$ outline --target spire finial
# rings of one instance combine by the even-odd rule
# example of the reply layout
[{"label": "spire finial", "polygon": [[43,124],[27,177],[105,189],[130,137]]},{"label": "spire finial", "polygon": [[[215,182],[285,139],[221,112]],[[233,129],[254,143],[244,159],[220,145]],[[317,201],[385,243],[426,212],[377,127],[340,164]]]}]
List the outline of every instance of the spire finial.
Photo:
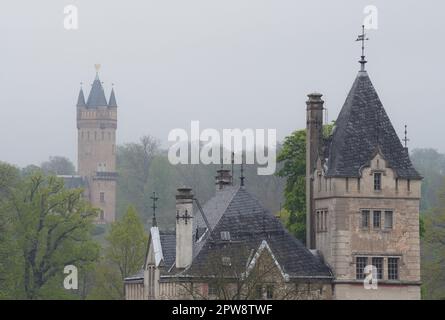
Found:
[{"label": "spire finial", "polygon": [[408,133],[407,129],[407,125],[405,125],[404,138],[402,141],[404,141],[405,147],[406,148],[408,148],[408,145],[407,144],[410,140],[407,135]]},{"label": "spire finial", "polygon": [[157,226],[156,215],[156,207],[157,209],[156,203],[159,198],[156,196],[156,192],[153,192],[153,196],[151,197],[150,197],[153,201],[152,207],[153,211],[153,213],[152,226],[155,227]]},{"label": "spire finial", "polygon": [[365,30],[365,26],[363,24],[362,26],[362,34],[358,36],[357,40],[355,41],[361,41],[362,43],[362,52],[361,59],[359,62],[361,65],[361,71],[365,71],[365,65],[367,62],[365,59],[365,41],[368,41],[369,39],[370,38],[366,38]]},{"label": "spire finial", "polygon": [[244,187],[244,179],[245,181],[244,172],[244,157],[242,153],[241,167],[240,170],[240,175],[241,187]]}]

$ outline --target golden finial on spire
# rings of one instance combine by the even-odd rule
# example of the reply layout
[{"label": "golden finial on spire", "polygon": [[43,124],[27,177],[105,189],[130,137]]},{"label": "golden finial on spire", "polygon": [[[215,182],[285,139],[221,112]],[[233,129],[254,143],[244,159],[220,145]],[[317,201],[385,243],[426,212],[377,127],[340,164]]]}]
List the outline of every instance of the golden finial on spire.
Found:
[{"label": "golden finial on spire", "polygon": [[101,64],[95,64],[94,66],[96,70],[96,72],[100,72],[99,71],[101,67]]}]

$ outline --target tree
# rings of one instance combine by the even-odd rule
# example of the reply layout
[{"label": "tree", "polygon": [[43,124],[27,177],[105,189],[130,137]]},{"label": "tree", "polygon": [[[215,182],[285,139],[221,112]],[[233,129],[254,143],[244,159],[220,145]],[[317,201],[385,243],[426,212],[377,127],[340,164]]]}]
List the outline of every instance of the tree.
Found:
[{"label": "tree", "polygon": [[[293,235],[304,243],[306,240],[306,167],[306,130],[299,130],[292,133],[290,136],[286,137],[282,148],[277,157],[278,162],[283,163],[282,167],[277,173],[278,176],[287,178],[286,185],[284,192],[285,194],[285,201],[284,208],[290,213],[286,222],[286,226]],[[331,135],[334,124],[329,124],[323,126],[323,136],[326,138]]]},{"label": "tree", "polygon": [[421,210],[423,211],[427,211],[437,206],[439,202],[437,190],[439,190],[443,182],[445,175],[445,155],[440,153],[433,149],[414,149],[411,155],[412,162],[415,167],[423,177],[422,185]]},{"label": "tree", "polygon": [[16,268],[18,255],[17,255],[12,233],[10,220],[11,220],[10,212],[7,209],[7,201],[10,197],[13,190],[18,184],[20,177],[20,173],[18,169],[5,163],[0,162],[0,298],[9,298],[14,297],[14,285],[16,282],[14,278],[14,271]]},{"label": "tree", "polygon": [[[37,173],[24,179],[13,192],[11,198],[7,203],[8,210],[12,213],[13,232],[21,258],[20,265],[17,276],[21,278],[24,296],[29,299],[34,299],[42,297],[44,291],[56,294],[57,288],[62,289],[62,282],[54,280],[63,278],[63,270],[66,265],[74,265],[78,267],[98,260],[99,247],[91,238],[92,221],[97,214],[82,198],[82,189],[68,190],[64,188],[63,180],[55,177],[46,177],[39,173]],[[48,285],[56,285],[53,290],[46,290]]]},{"label": "tree", "polygon": [[[144,230],[143,223],[142,223],[136,210],[130,206],[122,219],[113,223],[109,233],[106,238],[108,245],[105,256],[106,260],[113,266],[118,268],[122,285],[123,279],[141,270],[145,256],[148,237]],[[121,286],[122,292],[122,296],[123,298],[123,285]]]},{"label": "tree", "polygon": [[48,161],[46,161],[41,164],[41,168],[44,173],[50,175],[74,175],[75,173],[75,167],[73,163],[67,158],[58,156],[53,156],[55,157],[50,157]]},{"label": "tree", "polygon": [[425,228],[422,246],[422,279],[425,297],[428,299],[445,299],[445,225],[445,184],[444,182],[438,193],[438,206],[429,213],[424,215],[424,228]]},{"label": "tree", "polygon": [[129,204],[134,205],[141,213],[143,217],[147,217],[150,209],[150,196],[153,191],[149,187],[149,178],[150,172],[154,159],[159,153],[159,142],[157,139],[147,135],[142,137],[139,143],[134,143],[126,144],[117,148],[117,168],[119,175],[117,195],[118,197],[118,208],[120,206],[122,213]]}]

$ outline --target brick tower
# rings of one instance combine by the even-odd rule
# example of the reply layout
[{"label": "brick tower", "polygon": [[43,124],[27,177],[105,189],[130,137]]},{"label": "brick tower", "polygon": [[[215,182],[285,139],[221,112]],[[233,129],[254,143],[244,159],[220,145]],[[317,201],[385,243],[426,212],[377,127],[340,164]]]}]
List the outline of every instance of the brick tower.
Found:
[{"label": "brick tower", "polygon": [[86,103],[82,87],[79,93],[77,108],[78,148],[78,174],[83,178],[85,185],[85,193],[92,206],[100,209],[100,213],[98,217],[98,223],[107,223],[115,221],[116,201],[116,140],[117,118],[117,106],[114,89],[112,89],[109,101],[107,101],[103,87],[98,74],[100,66],[96,64],[96,76]]}]

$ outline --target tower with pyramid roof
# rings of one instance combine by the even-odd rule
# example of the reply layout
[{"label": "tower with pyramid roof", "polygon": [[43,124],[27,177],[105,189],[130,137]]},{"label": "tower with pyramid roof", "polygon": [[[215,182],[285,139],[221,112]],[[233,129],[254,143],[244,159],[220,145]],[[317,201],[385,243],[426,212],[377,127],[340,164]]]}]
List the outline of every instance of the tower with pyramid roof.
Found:
[{"label": "tower with pyramid roof", "polygon": [[[366,60],[362,52],[361,67],[337,119],[330,137],[323,137],[323,102],[321,94],[310,94],[307,103],[307,143],[306,148],[307,164],[307,244],[309,248],[317,250],[334,272],[334,298],[339,299],[420,299],[420,260],[419,213],[421,177],[412,165],[407,148],[403,146],[389,118],[365,68]],[[375,285],[364,285],[366,278],[371,278]],[[358,38],[363,44],[366,39],[364,33]]]},{"label": "tower with pyramid roof", "polygon": [[91,204],[95,207],[100,209],[98,220],[99,223],[107,223],[115,221],[116,201],[116,140],[117,118],[117,104],[114,89],[112,89],[109,101],[107,102],[103,86],[99,78],[98,70],[100,67],[96,66],[97,72],[86,102],[82,87],[80,90],[77,105],[78,152],[78,173],[83,179],[85,187],[85,193]]}]

